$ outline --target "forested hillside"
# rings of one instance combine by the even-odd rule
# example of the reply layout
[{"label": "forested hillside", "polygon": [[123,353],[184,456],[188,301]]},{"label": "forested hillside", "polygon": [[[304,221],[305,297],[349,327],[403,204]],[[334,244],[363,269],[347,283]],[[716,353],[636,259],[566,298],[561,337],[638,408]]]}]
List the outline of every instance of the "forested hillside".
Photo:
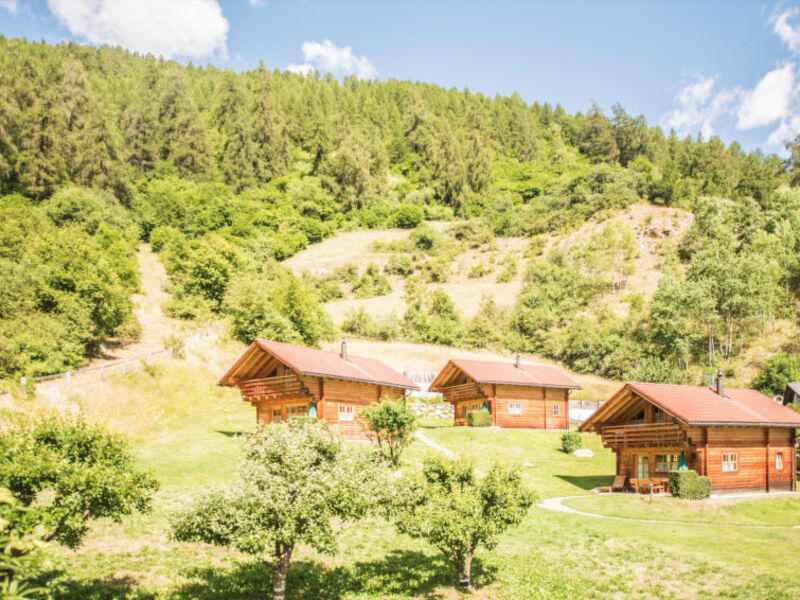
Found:
[{"label": "forested hillside", "polygon": [[[117,49],[64,44],[55,46],[0,39],[0,378],[45,373],[83,366],[108,338],[135,339],[138,330],[128,297],[136,290],[135,245],[148,241],[166,264],[172,297],[166,311],[184,319],[226,318],[233,336],[244,341],[259,336],[314,345],[339,333],[322,304],[341,295],[380,296],[391,292],[390,276],[403,277],[406,311],[391,321],[377,322],[364,312],[352,313],[343,328],[364,336],[533,352],[562,361],[575,370],[617,378],[696,382],[702,370],[723,365],[732,377],[770,332],[785,331],[785,338],[768,351],[787,350],[797,329],[797,297],[800,290],[800,198],[791,164],[712,139],[679,139],[614,106],[609,116],[596,107],[570,116],[561,107],[395,80],[377,82],[256,70],[240,74],[139,56]],[[458,255],[516,237],[514,253],[493,254],[497,277],[521,282],[512,306],[500,306],[488,296],[476,314],[462,315],[445,292],[427,284],[448,280]],[[300,276],[281,263],[304,248],[346,229],[413,228],[409,236],[377,244],[384,264]],[[639,250],[630,224],[616,218],[620,210],[643,203],[690,211],[694,222],[680,240],[667,236],[658,245],[658,279],[647,294],[628,286]],[[589,220],[599,224],[589,236],[567,236]]]}]

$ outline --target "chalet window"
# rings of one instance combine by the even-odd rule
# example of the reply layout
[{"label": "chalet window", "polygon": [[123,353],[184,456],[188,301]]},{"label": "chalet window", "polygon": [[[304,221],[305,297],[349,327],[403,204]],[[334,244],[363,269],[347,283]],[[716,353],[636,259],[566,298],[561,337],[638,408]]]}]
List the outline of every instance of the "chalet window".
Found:
[{"label": "chalet window", "polygon": [[738,472],[738,453],[722,453],[722,472]]},{"label": "chalet window", "polygon": [[478,411],[482,410],[482,405],[480,404],[473,404],[471,408],[472,411]]},{"label": "chalet window", "polygon": [[519,402],[510,402],[509,405],[509,414],[514,415],[520,415],[521,413],[521,403]]},{"label": "chalet window", "polygon": [[469,410],[467,406],[465,405],[461,407],[462,409],[462,417],[465,418],[467,417],[467,414]]},{"label": "chalet window", "polygon": [[638,456],[637,459],[637,475],[639,479],[647,479],[650,477],[649,464],[649,457],[645,456]]},{"label": "chalet window", "polygon": [[560,408],[558,404],[552,406],[552,412],[553,416],[559,416],[560,414]]},{"label": "chalet window", "polygon": [[354,417],[354,407],[350,405],[339,405],[338,409],[338,413],[339,421],[353,421]]},{"label": "chalet window", "polygon": [[783,470],[783,454],[782,452],[778,452],[777,454],[776,452],[776,460],[775,469],[778,470]]},{"label": "chalet window", "polygon": [[272,422],[275,423],[280,423],[282,422],[282,418],[281,409],[274,409],[272,412]]},{"label": "chalet window", "polygon": [[656,406],[653,411],[653,419],[654,423],[660,424],[665,422],[665,416],[664,412],[659,409]]},{"label": "chalet window", "polygon": [[674,455],[656,455],[656,472],[668,472],[671,470],[676,470],[678,465],[678,456],[673,454]]},{"label": "chalet window", "polygon": [[301,405],[297,406],[291,406],[287,408],[287,418],[299,417],[303,417],[307,415],[308,409],[307,405]]},{"label": "chalet window", "polygon": [[633,425],[640,424],[644,424],[644,411],[641,411],[629,421],[629,424]]}]

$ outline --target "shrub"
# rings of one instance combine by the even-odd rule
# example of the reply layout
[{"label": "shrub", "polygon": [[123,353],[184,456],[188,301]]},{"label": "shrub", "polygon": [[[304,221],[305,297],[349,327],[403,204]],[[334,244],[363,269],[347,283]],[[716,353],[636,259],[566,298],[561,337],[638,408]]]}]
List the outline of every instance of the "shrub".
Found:
[{"label": "shrub", "polygon": [[497,283],[505,283],[510,281],[517,275],[518,269],[516,261],[511,257],[498,274],[496,279]]},{"label": "shrub", "polygon": [[167,226],[159,226],[150,231],[150,243],[152,251],[158,253],[174,238],[181,235],[178,231],[171,227]]},{"label": "shrub", "polygon": [[582,435],[577,431],[570,431],[562,434],[561,441],[562,450],[568,454],[572,454],[576,450],[582,447]]},{"label": "shrub", "polygon": [[786,353],[779,353],[769,358],[766,362],[763,368],[753,380],[753,387],[765,394],[771,396],[783,393],[787,382],[796,381],[800,380],[800,361]]},{"label": "shrub", "polygon": [[348,333],[363,337],[372,337],[376,336],[378,327],[371,315],[363,307],[359,307],[358,310],[350,309],[347,313],[341,325],[342,331]]},{"label": "shrub", "polygon": [[417,227],[424,219],[424,211],[420,206],[412,204],[400,204],[394,211],[392,215],[392,223],[394,227],[410,229]]},{"label": "shrub", "polygon": [[490,412],[481,410],[474,410],[467,413],[467,421],[469,426],[474,427],[486,427],[492,425],[492,418]]},{"label": "shrub", "polygon": [[697,472],[693,470],[687,470],[685,471],[671,471],[669,474],[669,487],[672,494],[683,499],[698,499],[707,498],[711,492],[711,486],[710,479],[705,476],[699,476]]},{"label": "shrub", "polygon": [[410,256],[398,254],[392,254],[389,259],[384,269],[385,273],[403,276],[407,276],[414,272],[414,265]]},{"label": "shrub", "polygon": [[470,270],[468,274],[468,278],[473,279],[477,279],[483,277],[489,273],[489,269],[482,260],[473,265]]}]

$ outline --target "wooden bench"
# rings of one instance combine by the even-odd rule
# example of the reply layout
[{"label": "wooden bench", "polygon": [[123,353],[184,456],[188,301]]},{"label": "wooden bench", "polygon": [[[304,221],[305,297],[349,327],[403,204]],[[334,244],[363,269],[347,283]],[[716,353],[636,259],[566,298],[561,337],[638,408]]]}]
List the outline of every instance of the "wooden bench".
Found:
[{"label": "wooden bench", "polygon": [[616,491],[624,491],[626,487],[626,483],[627,477],[623,475],[617,475],[614,480],[613,484],[610,486],[605,486],[597,488],[597,491],[601,493],[610,493]]}]

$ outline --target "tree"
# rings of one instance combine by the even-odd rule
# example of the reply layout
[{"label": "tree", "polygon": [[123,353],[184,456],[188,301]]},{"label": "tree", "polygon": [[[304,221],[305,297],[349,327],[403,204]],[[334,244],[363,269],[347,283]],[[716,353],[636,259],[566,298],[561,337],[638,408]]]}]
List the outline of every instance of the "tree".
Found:
[{"label": "tree", "polygon": [[614,129],[608,119],[602,112],[598,105],[594,104],[583,120],[580,133],[580,151],[597,162],[615,162],[619,157],[619,150]]},{"label": "tree", "polygon": [[752,383],[753,387],[769,396],[773,396],[783,394],[787,383],[792,382],[800,381],[800,361],[796,358],[784,352],[773,355],[768,359],[759,373],[757,374]]},{"label": "tree", "polygon": [[36,518],[35,512],[32,508],[23,506],[8,489],[0,487],[0,600],[25,600],[41,594],[44,590],[32,588],[27,584],[39,571],[48,546],[44,539],[45,532],[41,528],[32,525]]},{"label": "tree", "polygon": [[[133,455],[126,440],[98,425],[94,425],[74,417],[51,416],[34,422],[19,419],[12,421],[0,439],[0,487],[6,487],[22,505],[31,509],[36,518],[25,520],[29,527],[22,532],[32,532],[38,525],[43,529],[45,541],[53,540],[73,549],[79,546],[88,531],[92,519],[107,518],[120,522],[123,516],[149,510],[152,495],[158,488],[158,482],[147,473],[136,469]],[[48,500],[42,501],[43,494]]]},{"label": "tree", "polygon": [[537,497],[536,493],[523,488],[519,472],[494,465],[484,477],[476,473],[470,465],[459,460],[440,458],[425,461],[421,475],[413,474],[402,479],[392,500],[395,506],[394,517],[396,527],[400,532],[426,540],[437,548],[457,571],[459,587],[464,591],[472,591],[471,566],[475,551],[481,546],[491,550],[498,542],[498,536],[509,527],[520,523]]},{"label": "tree", "polygon": [[372,507],[378,491],[384,487],[381,483],[381,470],[375,466],[374,456],[364,448],[345,448],[340,440],[327,430],[325,423],[309,418],[291,419],[287,426],[269,425],[247,440],[238,481],[206,491],[185,509],[171,516],[172,536],[179,541],[199,541],[233,548],[257,557],[272,570],[273,600],[285,600],[286,578],[293,551],[299,543],[307,544],[322,553],[334,553],[336,546],[334,519],[354,520],[363,517]]},{"label": "tree", "polygon": [[381,456],[393,466],[399,466],[401,456],[403,451],[410,441],[414,429],[416,418],[415,414],[405,406],[404,402],[384,399],[378,405],[370,407],[363,412],[370,430],[375,434],[375,439]]}]

